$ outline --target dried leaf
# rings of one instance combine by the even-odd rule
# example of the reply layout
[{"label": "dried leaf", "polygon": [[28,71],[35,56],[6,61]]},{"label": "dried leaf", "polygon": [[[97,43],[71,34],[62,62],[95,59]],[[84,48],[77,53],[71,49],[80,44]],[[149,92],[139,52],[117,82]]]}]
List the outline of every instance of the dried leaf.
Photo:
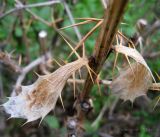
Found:
[{"label": "dried leaf", "polygon": [[54,72],[53,73],[42,76],[39,77],[36,82],[31,85],[27,86],[22,86],[22,92],[17,96],[13,97],[9,97],[9,101],[4,104],[3,105],[5,109],[5,111],[9,114],[11,114],[11,118],[22,118],[27,119],[27,122],[33,121],[42,118],[42,119],[55,107],[57,100],[60,96],[66,82],[71,75],[77,70],[88,63],[87,59],[83,58],[78,59],[78,60],[71,63],[65,64],[67,65],[62,66]]},{"label": "dried leaf", "polygon": [[150,69],[142,56],[136,49],[130,48],[125,46],[117,45],[119,46],[114,46],[115,51],[123,54],[132,58],[138,62],[146,67],[150,73],[154,81],[155,81],[154,77]]},{"label": "dried leaf", "polygon": [[126,69],[120,72],[119,76],[113,80],[110,86],[111,89],[113,94],[118,96],[122,99],[126,101],[127,100],[131,100],[129,101],[133,102],[135,98],[140,97],[138,96],[146,95],[146,93],[149,88],[152,84],[152,78],[150,73],[147,68],[143,65],[139,63],[133,63],[132,65],[131,63],[131,68],[129,67]]}]

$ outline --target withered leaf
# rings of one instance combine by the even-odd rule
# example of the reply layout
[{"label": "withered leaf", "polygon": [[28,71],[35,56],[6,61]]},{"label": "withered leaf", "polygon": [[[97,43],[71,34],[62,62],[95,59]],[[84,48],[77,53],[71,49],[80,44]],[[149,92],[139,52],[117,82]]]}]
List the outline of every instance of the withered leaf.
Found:
[{"label": "withered leaf", "polygon": [[126,101],[127,100],[131,100],[129,101],[133,102],[135,98],[140,97],[138,96],[146,95],[146,93],[149,88],[152,84],[152,77],[148,69],[143,65],[139,63],[134,63],[130,65],[132,66],[131,67],[127,67],[127,69],[121,71],[119,75],[113,80],[110,86],[111,89],[113,94],[117,96]]},{"label": "withered leaf", "polygon": [[17,96],[13,97],[9,97],[9,100],[4,104],[3,105],[5,109],[6,112],[11,115],[11,118],[22,118],[27,119],[27,122],[33,121],[38,119],[41,118],[43,119],[55,106],[58,98],[60,97],[62,89],[63,89],[66,82],[69,77],[77,70],[88,63],[88,60],[84,58],[81,58],[76,61],[67,64],[61,67],[54,72],[43,76],[39,76],[39,77],[36,82],[31,85],[27,86],[22,86],[22,92]]},{"label": "withered leaf", "polygon": [[154,77],[151,71],[146,62],[140,53],[135,49],[128,47],[120,45],[116,45],[118,46],[114,46],[115,51],[123,54],[132,58],[137,62],[143,65],[147,68],[151,75],[154,81],[155,81]]}]

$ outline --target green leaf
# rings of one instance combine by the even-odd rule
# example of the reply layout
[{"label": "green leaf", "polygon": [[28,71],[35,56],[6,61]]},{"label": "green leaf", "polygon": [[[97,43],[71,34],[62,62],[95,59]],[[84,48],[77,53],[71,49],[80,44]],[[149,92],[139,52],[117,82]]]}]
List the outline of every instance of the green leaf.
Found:
[{"label": "green leaf", "polygon": [[50,128],[59,128],[60,126],[59,122],[57,118],[53,116],[47,116],[44,120],[48,125]]},{"label": "green leaf", "polygon": [[8,32],[5,28],[1,28],[0,31],[0,40],[6,39],[8,34]]},{"label": "green leaf", "polygon": [[15,34],[17,37],[21,37],[23,33],[21,28],[20,27],[16,27],[15,32]]},{"label": "green leaf", "polygon": [[149,130],[143,125],[142,126],[141,124],[140,131],[139,137],[151,137],[148,132],[147,130]]}]

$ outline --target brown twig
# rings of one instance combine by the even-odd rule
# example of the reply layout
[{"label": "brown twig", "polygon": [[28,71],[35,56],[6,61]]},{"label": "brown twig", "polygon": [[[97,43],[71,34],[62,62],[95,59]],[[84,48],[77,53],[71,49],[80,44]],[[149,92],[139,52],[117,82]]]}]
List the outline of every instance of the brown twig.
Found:
[{"label": "brown twig", "polygon": [[[30,10],[29,8],[25,7],[25,11],[26,11],[30,14],[37,20],[41,22],[49,27],[53,27],[54,28],[56,32],[61,33],[68,41],[69,39],[69,43],[70,42],[74,45],[76,45],[76,42],[70,39],[70,37],[63,32],[61,32],[56,28],[55,23],[56,22],[51,22],[51,23],[45,20]],[[17,0],[17,1],[20,6],[24,6],[22,2],[21,4],[21,2]]]},{"label": "brown twig", "polygon": [[55,1],[51,1],[45,2],[37,3],[25,5],[21,6],[23,5],[20,6],[7,11],[7,12],[1,15],[0,14],[0,19],[1,19],[10,14],[18,11],[22,9],[28,8],[39,7],[48,6],[52,5],[56,3],[60,3],[60,1],[58,0],[53,0]]},{"label": "brown twig", "polygon": [[150,35],[151,35],[156,31],[160,29],[160,20],[156,20],[152,26],[143,34],[143,37],[146,38]]},{"label": "brown twig", "polygon": [[10,58],[10,55],[1,51],[0,52],[0,61],[4,64],[8,66],[10,67],[8,68],[11,68],[14,72],[19,73],[21,72],[21,68],[17,65],[15,61]]},{"label": "brown twig", "polygon": [[[118,25],[123,14],[123,12],[128,1],[129,0],[113,0],[113,2],[109,4],[107,9],[105,11],[104,19],[99,36],[96,42],[96,43],[93,56],[90,60],[89,64],[91,68],[94,72],[98,74],[100,71],[109,53],[112,43],[112,42],[117,31]],[[89,98],[88,97],[90,92],[94,84],[91,81],[91,79],[89,75],[88,75],[85,83],[83,91],[81,95],[81,99]],[[96,75],[93,74],[93,78],[94,80],[96,79]]]},{"label": "brown twig", "polygon": [[[109,86],[110,85],[112,81],[106,80],[100,80],[99,83],[102,84]],[[75,82],[78,84],[84,84],[85,82],[85,80],[83,79],[75,79]],[[73,83],[74,81],[74,79],[68,79],[68,81],[66,82]]]},{"label": "brown twig", "polygon": [[[85,80],[83,79],[74,79],[76,80],[72,79],[68,79],[67,82],[70,83],[76,82],[76,84],[85,84]],[[160,91],[160,83],[152,83],[152,84],[149,89],[149,90]],[[99,84],[104,84],[102,85],[110,86],[110,85],[112,81],[108,80],[99,80]]]},{"label": "brown twig", "polygon": [[[75,24],[75,22],[72,14],[70,10],[70,9],[65,1],[66,0],[61,0],[63,4],[67,14],[69,18],[71,23],[73,24],[71,25]],[[77,26],[74,26],[73,28],[76,34],[79,41],[80,41],[82,37],[79,30]]]},{"label": "brown twig", "polygon": [[[123,14],[123,12],[128,1],[129,0],[111,0],[106,10],[105,9],[104,19],[101,26],[101,30],[99,34],[98,38],[96,42],[94,52],[92,57],[90,58],[89,63],[90,68],[97,74],[99,74],[100,70],[101,70],[104,63],[109,54],[111,47],[113,39],[117,32],[118,26],[120,22],[120,20]],[[88,106],[92,106],[88,104],[89,102],[89,95],[92,88],[94,84],[89,74],[87,76],[83,90],[80,95],[80,99],[79,97],[75,104],[77,105],[77,118],[81,124],[85,115],[87,111],[87,107],[90,112],[90,107]],[[93,80],[96,81],[97,77],[98,76],[93,73],[92,72]],[[76,132],[78,133],[78,128]]]},{"label": "brown twig", "polygon": [[159,57],[160,55],[160,51],[156,51],[158,52],[153,52],[149,54],[144,54],[144,57],[148,59],[154,59]]},{"label": "brown twig", "polygon": [[26,62],[30,62],[30,56],[29,49],[30,45],[29,47],[30,44],[29,39],[27,36],[26,30],[25,26],[24,15],[22,11],[19,12],[20,25],[22,29],[22,40],[25,46],[26,53],[25,51],[26,58]]}]

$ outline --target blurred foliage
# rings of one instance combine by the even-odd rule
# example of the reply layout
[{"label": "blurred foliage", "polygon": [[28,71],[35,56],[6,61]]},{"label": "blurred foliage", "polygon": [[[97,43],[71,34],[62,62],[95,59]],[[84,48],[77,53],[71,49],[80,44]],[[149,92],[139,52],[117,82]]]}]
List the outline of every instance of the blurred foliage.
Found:
[{"label": "blurred foliage", "polygon": [[50,126],[48,127],[55,128],[59,128],[60,126],[59,122],[57,118],[53,116],[45,116],[47,117],[43,120]]}]

